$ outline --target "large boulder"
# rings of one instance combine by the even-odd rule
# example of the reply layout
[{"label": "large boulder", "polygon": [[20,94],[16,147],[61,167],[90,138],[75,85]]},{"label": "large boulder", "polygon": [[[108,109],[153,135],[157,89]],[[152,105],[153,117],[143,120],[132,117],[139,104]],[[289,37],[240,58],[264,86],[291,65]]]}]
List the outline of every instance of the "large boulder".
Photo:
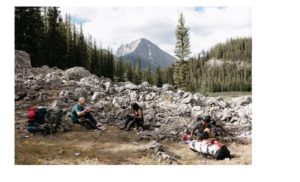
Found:
[{"label": "large boulder", "polygon": [[245,106],[251,103],[252,103],[252,99],[251,96],[241,96],[243,97],[239,97],[232,99],[231,104],[235,106]]},{"label": "large boulder", "polygon": [[78,81],[82,78],[87,77],[90,75],[90,72],[84,68],[82,67],[75,67],[71,68],[65,71],[65,72],[68,76],[70,80],[74,80]]},{"label": "large boulder", "polygon": [[163,84],[162,89],[162,90],[167,91],[168,90],[172,90],[173,88],[173,86],[169,84]]},{"label": "large boulder", "polygon": [[91,98],[91,103],[95,103],[99,100],[105,97],[106,96],[102,93],[104,92],[94,92],[93,96]]},{"label": "large boulder", "polygon": [[24,51],[20,50],[15,50],[15,69],[18,70],[16,69],[32,68],[31,64],[30,55]]},{"label": "large boulder", "polygon": [[58,78],[48,78],[46,79],[47,89],[58,89],[62,88],[64,84],[63,85],[63,81]]},{"label": "large boulder", "polygon": [[15,100],[19,100],[25,97],[26,96],[28,91],[25,86],[23,81],[19,80],[15,80]]},{"label": "large boulder", "polygon": [[188,95],[188,96],[180,101],[180,103],[185,104],[190,104],[193,100],[193,95]]},{"label": "large boulder", "polygon": [[79,97],[83,97],[87,98],[89,94],[89,92],[85,87],[79,88],[81,87],[77,88],[76,88],[74,92],[74,95],[76,99],[81,98]]},{"label": "large boulder", "polygon": [[126,94],[125,96],[119,97],[114,97],[112,102],[113,106],[119,108],[123,107],[127,107],[130,106],[130,101],[131,103],[130,96],[129,98]]},{"label": "large boulder", "polygon": [[130,82],[128,82],[125,86],[126,89],[133,90],[137,90],[141,87],[140,86],[133,84]]},{"label": "large boulder", "polygon": [[156,96],[157,95],[153,92],[150,93],[145,96],[145,100],[148,101],[149,101],[153,100]]}]

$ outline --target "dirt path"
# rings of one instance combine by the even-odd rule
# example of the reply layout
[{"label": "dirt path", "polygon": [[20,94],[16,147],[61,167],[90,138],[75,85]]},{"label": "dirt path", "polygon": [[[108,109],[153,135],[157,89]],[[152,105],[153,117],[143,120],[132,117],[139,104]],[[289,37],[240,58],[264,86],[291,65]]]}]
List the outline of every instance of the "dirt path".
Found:
[{"label": "dirt path", "polygon": [[[127,132],[111,126],[105,131],[98,131],[100,132],[81,130],[78,125],[72,132],[58,133],[52,136],[48,136],[44,137],[40,135],[24,137],[26,134],[16,131],[15,146],[15,163],[18,164],[167,164],[163,162],[160,162],[150,153],[145,150],[145,146],[149,141],[137,141],[136,131]],[[163,142],[163,145],[170,151],[182,157],[179,161],[180,164],[234,164],[251,164],[252,158],[252,144],[244,145],[233,143],[228,145],[231,152],[235,157],[230,160],[216,161],[212,159],[206,159],[189,150],[186,145],[175,142]]]}]

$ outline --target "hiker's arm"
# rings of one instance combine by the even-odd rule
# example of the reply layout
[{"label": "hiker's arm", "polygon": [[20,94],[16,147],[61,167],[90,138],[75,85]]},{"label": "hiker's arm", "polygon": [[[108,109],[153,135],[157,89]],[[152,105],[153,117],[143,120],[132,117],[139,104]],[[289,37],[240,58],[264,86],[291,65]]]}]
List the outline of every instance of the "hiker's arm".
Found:
[{"label": "hiker's arm", "polygon": [[190,135],[190,137],[193,137],[194,132],[198,129],[198,126],[196,126],[192,131]]},{"label": "hiker's arm", "polygon": [[91,109],[87,108],[82,111],[76,111],[78,116],[82,116],[91,111],[89,110]]},{"label": "hiker's arm", "polygon": [[206,132],[207,132],[209,136],[210,139],[211,137],[211,132],[209,128],[207,128],[203,131]]},{"label": "hiker's arm", "polygon": [[140,110],[138,111],[138,115],[134,117],[137,118],[141,119],[143,116],[143,112],[144,111]]}]

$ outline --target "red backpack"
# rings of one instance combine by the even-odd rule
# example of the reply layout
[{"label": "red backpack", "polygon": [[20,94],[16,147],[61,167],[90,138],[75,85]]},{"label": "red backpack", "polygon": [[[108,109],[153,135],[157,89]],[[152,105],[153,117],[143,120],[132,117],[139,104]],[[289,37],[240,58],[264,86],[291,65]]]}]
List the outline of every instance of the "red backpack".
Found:
[{"label": "red backpack", "polygon": [[33,122],[36,118],[37,112],[35,107],[33,106],[32,106],[28,109],[27,118],[28,116],[28,121],[29,123]]}]

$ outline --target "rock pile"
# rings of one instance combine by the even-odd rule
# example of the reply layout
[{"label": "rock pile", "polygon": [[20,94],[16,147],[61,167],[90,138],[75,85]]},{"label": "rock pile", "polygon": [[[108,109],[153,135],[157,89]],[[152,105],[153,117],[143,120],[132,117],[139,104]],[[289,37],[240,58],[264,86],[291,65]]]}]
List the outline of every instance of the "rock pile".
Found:
[{"label": "rock pile", "polygon": [[98,111],[94,115],[100,122],[118,126],[122,124],[128,108],[132,102],[136,102],[143,108],[145,123],[150,129],[139,133],[140,139],[153,139],[157,140],[168,139],[176,139],[184,128],[192,128],[195,124],[195,116],[203,114],[210,114],[217,124],[222,129],[219,134],[228,137],[230,140],[235,138],[251,140],[252,122],[252,100],[250,96],[236,98],[229,102],[227,102],[220,98],[210,97],[206,97],[199,93],[193,93],[175,89],[172,85],[165,84],[160,88],[153,86],[146,82],[139,85],[135,85],[130,82],[123,82],[115,83],[110,79],[102,77],[100,78],[92,74],[82,67],[76,67],[65,70],[44,66],[36,68],[31,67],[29,56],[23,51],[16,51],[15,91],[16,122],[20,119],[24,118],[24,111],[32,104],[48,106],[49,107],[59,107],[63,109],[65,126],[70,125],[69,111],[79,97],[83,96],[87,98],[87,102]]}]

